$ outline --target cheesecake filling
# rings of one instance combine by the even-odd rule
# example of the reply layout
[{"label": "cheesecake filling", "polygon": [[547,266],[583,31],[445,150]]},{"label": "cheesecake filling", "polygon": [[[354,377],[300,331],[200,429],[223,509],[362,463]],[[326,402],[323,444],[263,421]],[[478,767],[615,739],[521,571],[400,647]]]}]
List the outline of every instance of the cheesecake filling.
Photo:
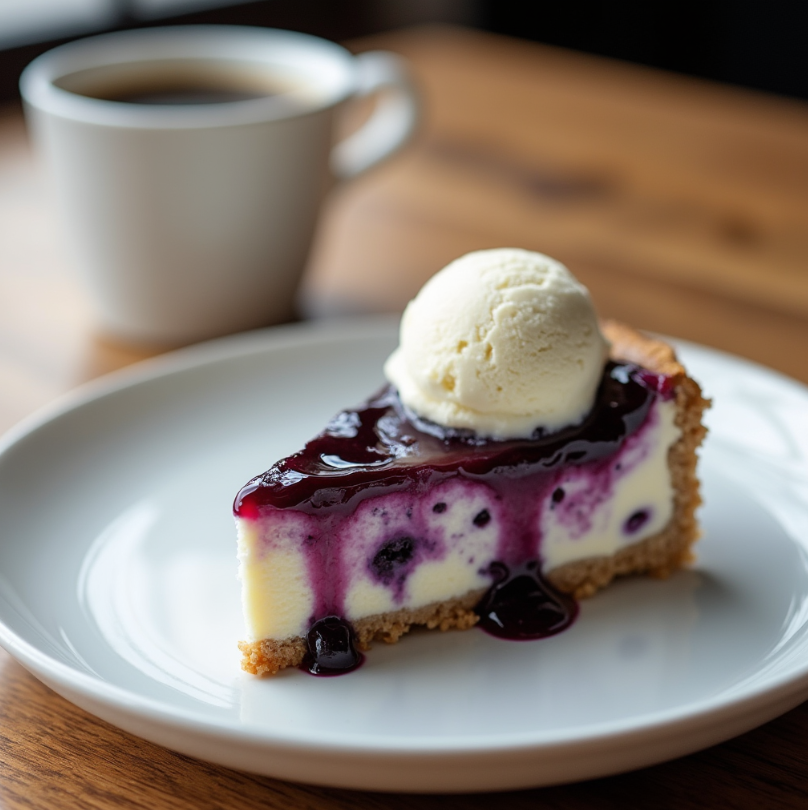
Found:
[{"label": "cheesecake filling", "polygon": [[591,412],[582,424],[550,434],[538,429],[528,440],[484,440],[469,431],[442,428],[409,412],[390,387],[360,408],[343,412],[301,452],[282,461],[244,487],[235,500],[244,613],[249,641],[305,637],[316,623],[332,615],[351,621],[404,608],[415,608],[477,591],[490,594],[507,580],[507,573],[533,569],[539,574],[582,559],[609,555],[660,532],[670,520],[674,504],[666,454],[679,435],[669,380],[628,363],[608,363]]}]

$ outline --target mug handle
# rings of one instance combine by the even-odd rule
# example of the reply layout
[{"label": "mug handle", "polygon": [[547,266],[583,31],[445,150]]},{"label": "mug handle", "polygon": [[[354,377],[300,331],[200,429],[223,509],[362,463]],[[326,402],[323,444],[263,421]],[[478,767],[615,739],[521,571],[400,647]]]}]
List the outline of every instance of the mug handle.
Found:
[{"label": "mug handle", "polygon": [[412,136],[419,118],[418,94],[403,59],[390,52],[382,51],[371,51],[357,55],[359,81],[354,98],[362,98],[383,91],[375,109],[365,124],[334,147],[331,157],[331,168],[338,179],[345,180],[359,175],[387,158],[403,146]]}]

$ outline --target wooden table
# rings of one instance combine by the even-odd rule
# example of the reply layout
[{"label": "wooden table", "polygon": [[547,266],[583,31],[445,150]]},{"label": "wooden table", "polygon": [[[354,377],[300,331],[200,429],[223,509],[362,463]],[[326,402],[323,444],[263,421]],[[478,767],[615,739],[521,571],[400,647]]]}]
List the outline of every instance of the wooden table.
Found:
[{"label": "wooden table", "polygon": [[[548,48],[461,30],[436,28],[399,32],[352,44],[358,50],[385,46],[408,57],[425,93],[425,121],[416,143],[395,161],[332,195],[304,284],[307,312],[323,314],[400,310],[422,283],[446,262],[471,249],[509,245],[541,250],[564,261],[590,288],[602,314],[744,355],[808,382],[808,113],[804,105]],[[193,761],[118,731],[54,695],[0,650],[0,807],[282,808],[481,807],[493,806],[562,808],[658,806],[803,806],[808,788],[808,703],[755,731],[704,752],[635,773],[575,785],[497,796],[418,797],[357,793],[291,785]],[[13,106],[0,113],[0,430],[77,384],[150,354],[116,344],[95,333],[85,299],[74,278],[27,145],[20,111]]]}]

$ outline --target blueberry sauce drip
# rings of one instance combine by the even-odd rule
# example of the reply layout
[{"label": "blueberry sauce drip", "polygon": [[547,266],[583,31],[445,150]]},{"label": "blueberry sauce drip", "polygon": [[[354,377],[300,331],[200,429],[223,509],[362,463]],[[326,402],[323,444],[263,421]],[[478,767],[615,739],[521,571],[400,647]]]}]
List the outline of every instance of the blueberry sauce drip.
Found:
[{"label": "blueberry sauce drip", "polygon": [[533,640],[557,634],[570,626],[577,616],[578,608],[575,599],[554,589],[541,575],[538,561],[533,560],[521,565],[510,568],[499,562],[492,563],[490,567],[494,582],[475,610],[480,617],[479,626],[491,635],[511,640]]},{"label": "blueberry sauce drip", "polygon": [[364,656],[356,650],[354,633],[350,625],[339,616],[328,616],[315,622],[307,634],[307,650],[300,668],[316,676],[331,676],[343,674],[357,669],[364,662]]},{"label": "blueberry sauce drip", "polygon": [[394,388],[388,386],[359,408],[339,413],[321,434],[307,444],[303,450],[279,462],[243,487],[234,501],[234,514],[244,518],[258,518],[265,509],[294,508],[313,515],[327,512],[351,513],[361,499],[403,490],[424,491],[446,479],[458,476],[485,482],[494,487],[517,484],[520,479],[571,464],[578,465],[606,457],[618,450],[625,439],[641,428],[655,397],[670,398],[672,390],[669,378],[654,374],[633,364],[608,362],[592,410],[582,423],[549,434],[539,428],[530,439],[499,441],[480,438],[470,431],[447,429],[416,417],[403,406]]}]

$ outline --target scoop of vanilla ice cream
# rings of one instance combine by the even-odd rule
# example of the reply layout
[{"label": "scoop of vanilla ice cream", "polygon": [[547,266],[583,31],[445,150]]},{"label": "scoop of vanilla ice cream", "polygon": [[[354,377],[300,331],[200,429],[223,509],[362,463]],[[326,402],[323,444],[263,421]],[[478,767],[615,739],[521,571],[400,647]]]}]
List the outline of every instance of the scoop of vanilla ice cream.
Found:
[{"label": "scoop of vanilla ice cream", "polygon": [[516,249],[498,249],[473,252],[455,260],[430,279],[406,309],[401,322],[400,344],[385,364],[385,375],[398,390],[403,403],[420,416],[446,427],[471,429],[479,435],[499,439],[529,437],[538,426],[551,431],[579,423],[592,408],[608,352],[608,344],[601,333],[589,293],[562,264],[542,254]]}]

